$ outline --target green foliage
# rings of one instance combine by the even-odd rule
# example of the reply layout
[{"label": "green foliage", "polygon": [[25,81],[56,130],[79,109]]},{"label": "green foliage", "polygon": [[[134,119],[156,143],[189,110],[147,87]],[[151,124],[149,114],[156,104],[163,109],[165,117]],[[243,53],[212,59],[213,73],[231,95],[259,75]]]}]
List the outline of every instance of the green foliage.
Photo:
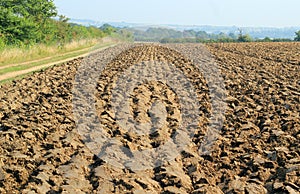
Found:
[{"label": "green foliage", "polygon": [[239,42],[252,42],[253,41],[250,35],[246,34],[247,35],[240,35],[237,40]]},{"label": "green foliage", "polygon": [[[266,36],[264,39],[255,39],[251,37],[251,36],[247,34],[243,34],[242,30],[240,29],[238,34],[231,32],[228,34],[222,32],[217,34],[209,33],[202,31],[187,30],[183,31],[177,31],[172,29],[162,28],[150,28],[145,31],[133,29],[126,29],[130,31],[134,34],[134,39],[137,41],[149,41],[156,42],[158,41],[162,43],[213,43],[222,42],[226,43],[233,42],[289,42],[293,40],[286,38],[276,38],[272,39]],[[299,39],[296,38],[294,39],[300,41],[300,30],[296,34]]]},{"label": "green foliage", "polygon": [[115,28],[112,26],[108,24],[104,24],[99,28],[106,34],[111,35],[117,31],[116,28]]},{"label": "green foliage", "polygon": [[287,38],[276,38],[271,41],[273,42],[292,42],[292,40]]},{"label": "green foliage", "polygon": [[260,41],[262,42],[272,42],[272,39],[268,37],[265,37],[265,38]]},{"label": "green foliage", "polygon": [[163,39],[173,39],[184,38],[195,37],[196,33],[194,36],[190,33],[194,33],[194,31],[182,31],[184,32],[173,30],[175,29],[159,28],[148,28],[146,31],[130,29],[127,29],[133,32],[136,41],[142,41],[157,42]]},{"label": "green foliage", "polygon": [[228,36],[232,39],[237,39],[237,36],[235,34],[231,32],[231,33],[228,34]]},{"label": "green foliage", "polygon": [[241,29],[239,29],[239,34],[237,40],[239,42],[252,42],[253,41],[250,35],[246,34],[246,35],[243,34],[243,30]]},{"label": "green foliage", "polygon": [[295,32],[296,36],[294,40],[296,41],[300,41],[300,30],[297,32]]},{"label": "green foliage", "polygon": [[122,40],[131,42],[134,41],[134,36],[132,32],[124,28],[122,29],[118,29],[117,32],[117,38],[118,38]]},{"label": "green foliage", "polygon": [[28,1],[20,0],[1,0],[0,5],[0,27],[1,41],[7,44],[21,45],[24,44],[32,44],[40,41],[42,37],[42,29],[46,21],[52,17],[56,15],[56,9],[54,3],[50,0],[26,0]]},{"label": "green foliage", "polygon": [[169,37],[161,38],[160,41],[162,43],[202,43],[221,42],[236,42],[236,39],[235,39],[224,33],[214,34],[208,34],[207,32],[203,31],[198,31],[198,32],[191,30],[187,31],[183,31],[183,36],[175,37],[177,36]]},{"label": "green foliage", "polygon": [[204,40],[206,40],[210,39],[210,35],[206,32],[204,31],[200,31],[196,33],[196,38]]},{"label": "green foliage", "polygon": [[58,20],[53,18],[57,16],[57,11],[53,0],[0,0],[0,49],[10,45],[17,46],[29,46],[38,43],[51,44],[55,44],[62,46],[66,43],[75,40],[102,37],[109,35],[117,30],[111,26],[104,26],[102,30],[95,27],[86,27],[69,23],[69,19],[63,15],[58,16]]},{"label": "green foliage", "polygon": [[257,39],[256,42],[290,42],[293,40],[286,38],[276,38],[272,39],[268,37],[263,38],[265,39]]},{"label": "green foliage", "polygon": [[173,29],[161,28],[150,28],[145,31],[140,30],[128,29],[129,30],[134,34],[134,39],[137,41],[149,41],[156,42],[158,41],[162,43],[197,43],[224,42],[237,42],[237,36],[233,33],[225,34],[227,33],[222,33],[216,34],[208,33],[204,31],[197,31],[191,30],[177,31]]}]

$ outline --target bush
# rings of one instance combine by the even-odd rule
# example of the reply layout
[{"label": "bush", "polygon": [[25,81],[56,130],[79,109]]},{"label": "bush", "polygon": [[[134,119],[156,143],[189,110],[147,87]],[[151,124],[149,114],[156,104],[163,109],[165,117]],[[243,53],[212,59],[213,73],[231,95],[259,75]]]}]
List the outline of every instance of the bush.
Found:
[{"label": "bush", "polygon": [[252,42],[252,39],[250,35],[246,34],[247,35],[240,35],[237,40],[239,42]]},{"label": "bush", "polygon": [[5,39],[0,37],[0,50],[2,50],[6,45],[6,41],[4,40]]},{"label": "bush", "polygon": [[295,32],[296,36],[294,40],[296,41],[300,41],[300,30],[297,32]]},{"label": "bush", "polygon": [[111,26],[105,26],[104,31],[95,27],[85,27],[68,23],[69,19],[67,17],[60,15],[58,20],[52,18],[58,15],[53,0],[30,0],[26,1],[22,0],[0,0],[0,48],[11,45],[20,47],[21,46],[29,46],[38,43],[49,45],[54,44],[63,45],[72,41],[77,40],[102,37],[113,33],[116,29]]}]

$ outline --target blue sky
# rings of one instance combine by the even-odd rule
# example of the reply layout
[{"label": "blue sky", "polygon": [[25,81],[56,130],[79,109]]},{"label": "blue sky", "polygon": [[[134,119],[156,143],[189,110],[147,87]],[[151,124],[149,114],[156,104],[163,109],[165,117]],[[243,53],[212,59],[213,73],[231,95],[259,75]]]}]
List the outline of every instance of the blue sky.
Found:
[{"label": "blue sky", "polygon": [[60,14],[65,15],[70,18],[81,19],[89,19],[106,22],[129,22],[136,23],[159,24],[204,25],[230,26],[234,25],[243,27],[248,26],[259,27],[263,26],[274,27],[279,27],[300,26],[300,0],[211,0],[54,0]]}]

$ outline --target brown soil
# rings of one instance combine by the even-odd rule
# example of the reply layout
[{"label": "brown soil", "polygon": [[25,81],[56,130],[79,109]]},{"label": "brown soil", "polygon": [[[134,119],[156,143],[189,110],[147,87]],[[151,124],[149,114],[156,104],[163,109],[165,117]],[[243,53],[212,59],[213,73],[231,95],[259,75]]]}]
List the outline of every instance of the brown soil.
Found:
[{"label": "brown soil", "polygon": [[109,103],[112,97],[112,90],[120,74],[133,65],[145,61],[161,61],[171,63],[183,73],[193,85],[199,102],[199,113],[198,124],[190,145],[173,160],[164,162],[158,166],[147,170],[133,171],[127,168],[121,169],[97,157],[88,145],[88,136],[80,135],[76,131],[77,121],[72,109],[79,104],[73,103],[73,87],[77,70],[83,59],[76,59],[59,66],[55,66],[31,76],[0,87],[0,143],[0,193],[140,193],[290,193],[299,193],[300,187],[300,89],[299,44],[291,43],[282,44],[217,44],[207,45],[207,49],[214,55],[222,74],[227,93],[225,118],[220,135],[213,145],[210,153],[199,155],[198,149],[206,135],[212,108],[210,102],[209,85],[202,74],[191,61],[175,50],[193,50],[200,49],[200,45],[168,45],[169,47],[154,45],[120,45],[91,55],[90,60],[99,65],[104,58],[110,62],[102,72],[102,76],[98,79],[95,96],[97,115],[109,137],[117,139],[128,149],[135,150],[152,149],[165,143],[178,128],[184,107],[180,107],[180,101],[172,89],[162,82],[147,82],[136,87],[130,98],[130,112],[137,121],[149,121],[148,111],[155,100],[163,103],[166,107],[167,113],[165,125],[155,134],[138,136],[123,129],[117,125]]}]

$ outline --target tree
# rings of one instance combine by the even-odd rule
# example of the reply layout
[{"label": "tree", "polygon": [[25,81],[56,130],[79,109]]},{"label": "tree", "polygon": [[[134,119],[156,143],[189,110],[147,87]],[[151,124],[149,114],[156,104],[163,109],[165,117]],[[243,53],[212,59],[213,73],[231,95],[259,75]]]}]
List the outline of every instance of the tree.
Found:
[{"label": "tree", "polygon": [[116,32],[116,29],[112,26],[108,24],[103,24],[100,28],[103,32],[109,35],[110,35]]},{"label": "tree", "polygon": [[120,37],[121,38],[128,41],[134,41],[134,37],[133,33],[128,30],[124,28],[123,29],[119,29],[118,32],[118,33]]},{"label": "tree", "polygon": [[296,41],[300,41],[300,30],[297,32],[295,32],[296,36],[294,40]]},{"label": "tree", "polygon": [[104,26],[106,33],[95,27],[87,27],[79,25],[70,24],[68,18],[61,15],[56,19],[54,18],[57,14],[56,8],[53,2],[55,0],[0,0],[0,49],[1,49],[8,45],[21,46],[33,45],[37,43],[48,44],[46,45],[53,44],[63,47],[65,43],[75,40],[94,38],[99,38],[109,34],[116,32],[116,29],[110,26]]},{"label": "tree", "polygon": [[238,42],[251,42],[252,40],[251,36],[247,34],[245,35],[239,36],[238,38]]},{"label": "tree", "polygon": [[272,39],[269,37],[265,37],[265,38],[261,40],[264,42],[272,42]]},{"label": "tree", "polygon": [[209,39],[209,34],[208,36],[207,32],[203,31],[199,31],[198,33],[197,31],[196,38],[205,39]]},{"label": "tree", "polygon": [[22,18],[33,18],[38,21],[44,19],[44,20],[57,15],[57,13],[55,5],[52,0],[1,0],[0,5],[0,7],[5,9],[9,9],[13,14]]},{"label": "tree", "polygon": [[240,42],[251,42],[252,40],[251,36],[247,34],[245,35],[243,35],[243,32],[240,28],[239,30],[239,35],[237,41]]},{"label": "tree", "polygon": [[13,44],[22,42],[25,43],[36,42],[43,39],[44,26],[47,20],[57,15],[56,8],[52,0],[0,0],[0,27],[1,39],[5,39],[9,44]]},{"label": "tree", "polygon": [[231,31],[228,35],[229,37],[233,39],[237,39],[237,36],[232,32]]}]

